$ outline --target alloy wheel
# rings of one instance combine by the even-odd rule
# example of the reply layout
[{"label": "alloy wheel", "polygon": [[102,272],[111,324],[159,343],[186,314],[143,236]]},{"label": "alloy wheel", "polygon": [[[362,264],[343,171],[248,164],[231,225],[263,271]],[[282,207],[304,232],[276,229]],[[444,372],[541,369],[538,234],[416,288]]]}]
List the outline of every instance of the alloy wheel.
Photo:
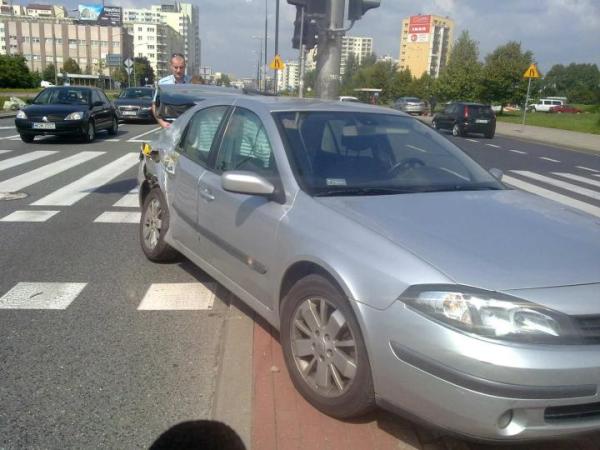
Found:
[{"label": "alloy wheel", "polygon": [[147,209],[144,216],[143,229],[143,237],[146,247],[151,250],[155,249],[158,244],[161,230],[162,228],[162,207],[159,200],[157,198],[153,198],[148,205]]}]

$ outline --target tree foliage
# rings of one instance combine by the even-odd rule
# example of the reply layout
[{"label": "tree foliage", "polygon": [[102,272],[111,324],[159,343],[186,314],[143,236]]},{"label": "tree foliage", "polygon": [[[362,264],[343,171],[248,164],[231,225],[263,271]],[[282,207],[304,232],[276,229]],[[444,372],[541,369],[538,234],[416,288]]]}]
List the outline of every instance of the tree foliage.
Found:
[{"label": "tree foliage", "polygon": [[228,87],[231,85],[231,81],[229,76],[226,74],[221,74],[220,78],[218,80],[217,78],[216,84],[219,86],[224,86]]},{"label": "tree foliage", "polygon": [[545,76],[543,81],[542,92],[544,96],[553,95],[566,96],[570,102],[591,104],[600,103],[600,71],[596,64],[578,64],[572,63],[567,66],[560,64],[553,66]]},{"label": "tree foliage", "polygon": [[153,84],[155,76],[154,71],[150,64],[149,60],[145,57],[135,57],[132,75],[135,73],[135,81],[132,77],[132,82],[137,85]]},{"label": "tree foliage", "polygon": [[45,66],[47,67],[43,70],[42,75],[42,79],[46,81],[48,81],[54,83],[56,79],[56,69],[55,64],[51,63]]},{"label": "tree foliage", "polygon": [[26,59],[20,55],[0,55],[0,87],[7,88],[26,88],[39,86],[39,75],[36,77],[31,73],[26,63]]},{"label": "tree foliage", "polygon": [[479,52],[477,42],[471,39],[467,31],[463,31],[451,51],[448,63],[441,72],[436,87],[436,96],[442,100],[476,100],[477,98],[482,75],[482,65],[479,60]]},{"label": "tree foliage", "polygon": [[69,73],[77,74],[81,74],[81,69],[77,62],[73,59],[72,58],[68,58],[68,59],[64,61],[63,68],[64,72]]}]

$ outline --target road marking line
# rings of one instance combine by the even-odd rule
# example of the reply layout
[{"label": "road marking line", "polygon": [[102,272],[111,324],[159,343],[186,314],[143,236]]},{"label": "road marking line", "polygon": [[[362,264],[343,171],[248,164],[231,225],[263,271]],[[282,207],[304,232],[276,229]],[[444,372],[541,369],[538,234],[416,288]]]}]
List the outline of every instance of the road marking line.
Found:
[{"label": "road marking line", "polygon": [[577,181],[588,184],[598,187],[600,187],[600,181],[598,181],[584,177],[573,174],[567,173],[559,173],[555,172],[552,174]]},{"label": "road marking line", "polygon": [[593,191],[593,190],[581,187],[559,180],[542,175],[533,172],[527,171],[521,171],[515,170],[510,172],[539,181],[567,190],[571,191],[580,195],[586,196],[596,200],[600,200],[600,192]]},{"label": "road marking line", "polygon": [[139,224],[141,219],[141,212],[114,212],[108,211],[103,213],[94,220],[94,223],[128,223]]},{"label": "road marking line", "polygon": [[139,195],[138,197],[139,191],[137,186],[115,203],[114,202],[113,207],[123,207],[130,208],[128,207],[139,208]]},{"label": "road marking line", "polygon": [[479,143],[479,141],[474,139],[466,138],[465,140],[476,143]]},{"label": "road marking line", "polygon": [[45,222],[55,215],[61,211],[47,211],[37,210],[33,211],[25,210],[17,210],[5,217],[0,220],[0,222]]},{"label": "road marking line", "polygon": [[148,142],[147,140],[131,139],[129,140],[128,140],[125,142],[132,143],[137,143]]},{"label": "road marking line", "polygon": [[13,151],[11,150],[0,150],[0,154],[2,154],[7,153]]},{"label": "road marking line", "polygon": [[15,126],[2,126],[1,125],[0,130],[15,129]]},{"label": "road marking line", "polygon": [[600,171],[599,171],[595,169],[590,168],[583,166],[576,166],[577,168],[588,171],[596,173],[600,173]]},{"label": "road marking line", "polygon": [[122,140],[118,139],[104,139],[103,142],[119,142]]},{"label": "road marking line", "polygon": [[135,165],[139,162],[139,155],[136,153],[127,153],[127,154],[95,171],[63,187],[33,203],[34,206],[67,206],[72,205],[115,178]]},{"label": "road marking line", "polygon": [[425,153],[427,153],[427,150],[408,144],[405,144],[406,147],[419,151]]},{"label": "road marking line", "polygon": [[495,148],[502,148],[498,145],[486,143],[485,145],[488,146]]},{"label": "road marking line", "polygon": [[0,183],[0,192],[16,192],[58,174],[78,165],[104,154],[106,152],[97,152],[85,151],[63,159],[7,180]]},{"label": "road marking line", "polygon": [[580,210],[600,218],[600,208],[555,192],[517,179],[509,176],[505,175],[502,180],[504,182],[522,190],[538,195],[563,204]]},{"label": "road marking line", "polygon": [[539,159],[540,159],[556,163],[560,163],[561,161],[547,157],[539,157]]},{"label": "road marking line", "polygon": [[87,283],[47,283],[21,282],[16,285],[8,292],[0,298],[0,309],[6,309],[63,310],[67,308],[77,297],[85,287]]},{"label": "road marking line", "polygon": [[128,142],[137,142],[136,140],[151,133],[157,132],[163,128],[159,127],[143,133],[139,135],[135,136],[127,141]]},{"label": "road marking line", "polygon": [[29,153],[12,158],[4,160],[0,162],[0,171],[4,170],[36,160],[53,154],[57,153],[57,151],[35,151],[30,153]]},{"label": "road marking line", "polygon": [[137,310],[153,311],[162,310],[212,310],[215,296],[214,291],[216,285],[208,282],[208,286],[202,283],[155,283],[150,286]]},{"label": "road marking line", "polygon": [[520,154],[527,154],[527,152],[517,150],[513,149],[512,149],[508,151]]},{"label": "road marking line", "polygon": [[19,139],[16,140],[19,140],[20,139],[20,135],[21,134],[17,134],[17,135],[8,136],[0,137],[0,139],[8,139],[19,138]]}]

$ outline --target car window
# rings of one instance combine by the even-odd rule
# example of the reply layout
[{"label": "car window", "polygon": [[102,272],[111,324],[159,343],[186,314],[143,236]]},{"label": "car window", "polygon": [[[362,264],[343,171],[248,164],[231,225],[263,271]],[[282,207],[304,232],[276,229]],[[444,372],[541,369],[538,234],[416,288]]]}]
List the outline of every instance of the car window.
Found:
[{"label": "car window", "polygon": [[47,89],[41,92],[35,99],[33,103],[36,104],[80,104],[85,105],[89,104],[90,94],[90,89],[53,88],[51,89]]},{"label": "car window", "polygon": [[368,188],[379,193],[428,192],[467,189],[503,189],[502,185],[458,148],[421,123],[414,119],[392,115],[356,112],[284,112],[274,114],[284,138],[287,153],[301,187],[311,195],[333,195],[337,192],[357,192]]},{"label": "car window", "polygon": [[107,97],[104,92],[100,91],[98,91],[100,98],[104,103],[110,103],[110,101]]},{"label": "car window", "polygon": [[193,160],[204,166],[207,164],[210,151],[216,134],[220,124],[228,108],[227,106],[214,106],[198,111],[192,118],[189,123],[179,147],[181,152]]},{"label": "car window", "polygon": [[259,117],[250,111],[243,108],[237,108],[232,115],[223,139],[216,163],[216,167],[218,171],[246,170],[254,172],[267,178],[277,174],[276,167],[271,146],[265,129]]},{"label": "car window", "polygon": [[138,99],[144,98],[145,99],[152,99],[154,96],[154,90],[150,88],[129,88],[124,90],[120,93],[119,98]]},{"label": "car window", "polygon": [[92,101],[93,103],[97,102],[101,102],[104,103],[103,99],[100,96],[98,91],[94,90],[92,90]]}]

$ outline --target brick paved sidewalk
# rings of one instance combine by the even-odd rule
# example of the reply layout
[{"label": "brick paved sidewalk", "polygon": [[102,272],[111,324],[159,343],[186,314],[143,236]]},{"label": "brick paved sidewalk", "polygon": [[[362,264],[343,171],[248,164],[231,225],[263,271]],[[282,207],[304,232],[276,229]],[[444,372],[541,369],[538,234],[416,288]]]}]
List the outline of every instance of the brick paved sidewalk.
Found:
[{"label": "brick paved sidewalk", "polygon": [[379,411],[359,421],[347,422],[337,420],[320,413],[304,400],[294,388],[285,366],[277,332],[263,321],[256,318],[253,335],[253,393],[251,442],[253,450],[286,450],[290,449],[347,450],[385,450],[389,449],[450,450],[600,450],[600,434],[564,441],[522,445],[480,445],[445,436],[383,411]]}]

